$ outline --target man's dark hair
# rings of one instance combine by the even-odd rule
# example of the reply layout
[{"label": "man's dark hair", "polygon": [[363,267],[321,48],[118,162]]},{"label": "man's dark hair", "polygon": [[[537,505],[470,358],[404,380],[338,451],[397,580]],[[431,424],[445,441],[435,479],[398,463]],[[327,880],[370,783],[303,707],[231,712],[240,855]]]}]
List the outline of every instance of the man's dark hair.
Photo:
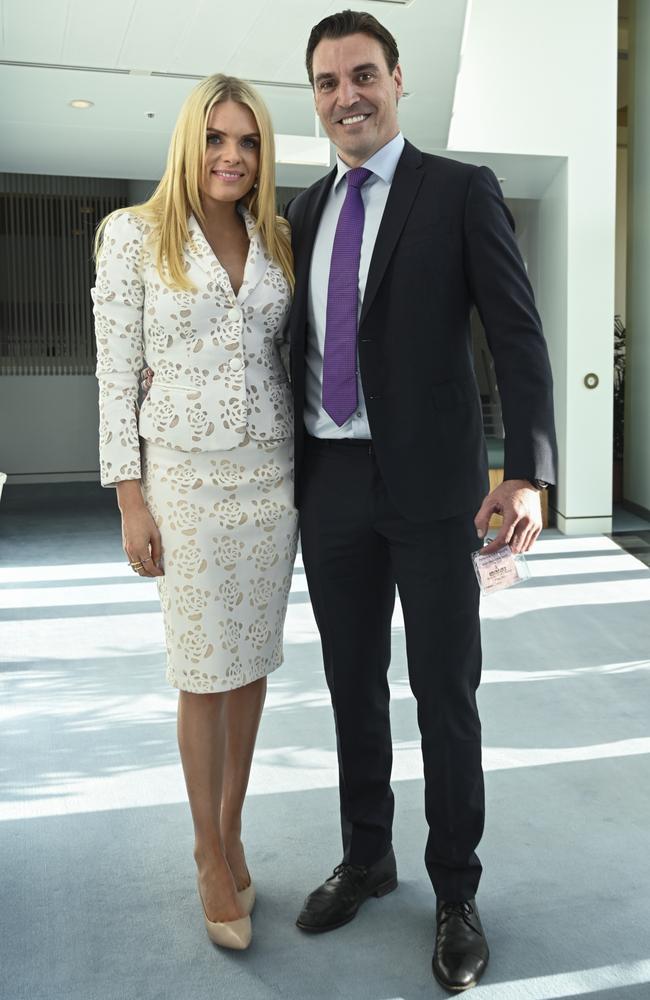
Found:
[{"label": "man's dark hair", "polygon": [[389,72],[392,74],[399,61],[399,53],[395,39],[389,31],[372,15],[368,13],[349,10],[331,15],[320,21],[312,30],[308,41],[306,53],[306,66],[310,83],[314,85],[313,72],[313,52],[322,39],[336,39],[359,33],[364,33],[376,39],[383,48]]}]

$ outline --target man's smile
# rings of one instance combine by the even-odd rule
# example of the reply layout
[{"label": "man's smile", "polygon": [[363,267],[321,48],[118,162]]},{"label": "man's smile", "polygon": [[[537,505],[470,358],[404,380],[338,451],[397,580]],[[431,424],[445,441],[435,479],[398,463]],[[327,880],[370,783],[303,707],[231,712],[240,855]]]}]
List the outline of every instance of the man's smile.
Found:
[{"label": "man's smile", "polygon": [[338,119],[337,124],[341,124],[345,126],[353,125],[361,123],[370,117],[370,113],[358,113],[354,115],[349,115]]}]

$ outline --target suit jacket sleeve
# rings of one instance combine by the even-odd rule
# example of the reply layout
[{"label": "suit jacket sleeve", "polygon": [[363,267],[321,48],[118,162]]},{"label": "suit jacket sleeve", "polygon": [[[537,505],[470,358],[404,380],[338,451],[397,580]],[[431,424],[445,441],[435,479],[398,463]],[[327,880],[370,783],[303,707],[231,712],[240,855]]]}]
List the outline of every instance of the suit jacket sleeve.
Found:
[{"label": "suit jacket sleeve", "polygon": [[556,483],[556,444],[554,424],[552,379],[547,349],[531,286],[515,239],[513,219],[504,201],[498,180],[488,167],[479,167],[473,173],[468,186],[464,223],[464,250],[466,271],[472,297],[480,315],[495,364],[498,387],[500,392],[505,433],[504,479],[540,479],[550,483]]},{"label": "suit jacket sleeve", "polygon": [[142,328],[144,291],[139,269],[142,249],[142,233],[134,217],[125,212],[110,219],[105,230],[97,271],[96,286],[91,292],[94,302],[95,329],[97,344],[97,364],[96,373],[99,383],[100,432],[100,464],[102,485],[110,486],[119,481],[141,479],[140,453],[137,414],[139,375],[144,363]]}]

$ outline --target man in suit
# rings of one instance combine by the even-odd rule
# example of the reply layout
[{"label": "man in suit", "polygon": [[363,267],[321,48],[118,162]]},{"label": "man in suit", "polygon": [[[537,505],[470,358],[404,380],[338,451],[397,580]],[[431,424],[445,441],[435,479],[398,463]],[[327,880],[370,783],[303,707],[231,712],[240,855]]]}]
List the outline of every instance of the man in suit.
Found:
[{"label": "man in suit", "polygon": [[[311,31],[306,64],[320,120],[338,151],[337,167],[289,205],[297,283],[291,322],[291,361],[296,420],[296,500],[300,509],[303,557],[335,716],[339,769],[343,858],[330,877],[308,896],[296,924],[307,932],[329,931],[351,920],[367,897],[385,895],[398,885],[392,843],[393,796],[390,785],[392,754],[387,677],[393,605],[397,585],[404,613],[410,685],[417,701],[425,780],[425,814],[430,829],[424,859],[437,897],[433,971],[438,981],[452,991],[475,986],[487,965],[488,949],[474,899],[482,869],[475,851],[483,832],[484,801],[479,720],[475,696],[481,669],[478,589],[471,560],[494,510],[504,513],[504,524],[491,548],[508,541],[515,551],[528,551],[541,529],[539,490],[554,480],[555,454],[551,375],[539,318],[498,182],[491,170],[421,153],[401,136],[396,114],[403,81],[395,39],[372,15],[347,11],[325,18]],[[487,465],[479,394],[473,372],[469,315],[473,303],[478,307],[495,362],[505,427],[505,481],[487,496]]]}]

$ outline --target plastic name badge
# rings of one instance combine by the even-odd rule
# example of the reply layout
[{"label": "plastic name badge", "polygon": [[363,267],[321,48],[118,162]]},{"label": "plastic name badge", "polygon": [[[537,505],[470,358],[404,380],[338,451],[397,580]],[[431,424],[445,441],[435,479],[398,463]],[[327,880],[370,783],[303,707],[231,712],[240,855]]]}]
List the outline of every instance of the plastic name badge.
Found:
[{"label": "plastic name badge", "polygon": [[509,545],[505,545],[493,552],[483,553],[481,549],[471,554],[477,579],[482,593],[489,594],[499,590],[503,590],[526,580],[530,578],[530,570],[523,554],[514,554]]}]

